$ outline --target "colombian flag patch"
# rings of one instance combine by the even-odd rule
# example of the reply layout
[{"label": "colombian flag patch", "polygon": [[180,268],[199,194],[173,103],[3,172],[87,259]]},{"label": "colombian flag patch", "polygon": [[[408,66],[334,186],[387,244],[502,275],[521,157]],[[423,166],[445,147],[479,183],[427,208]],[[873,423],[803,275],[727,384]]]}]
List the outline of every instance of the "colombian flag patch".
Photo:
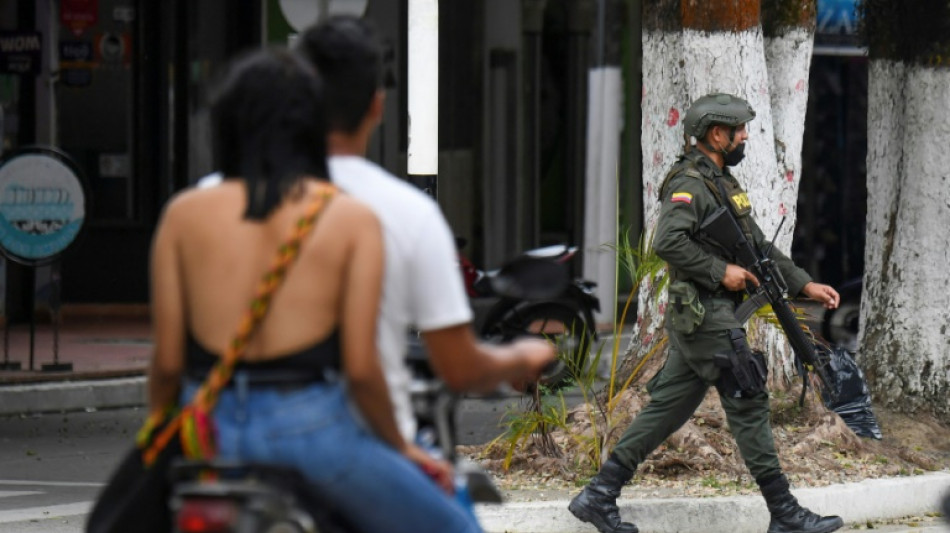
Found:
[{"label": "colombian flag patch", "polygon": [[671,201],[674,202],[680,202],[688,204],[691,204],[692,198],[692,194],[685,192],[676,192],[672,194]]}]

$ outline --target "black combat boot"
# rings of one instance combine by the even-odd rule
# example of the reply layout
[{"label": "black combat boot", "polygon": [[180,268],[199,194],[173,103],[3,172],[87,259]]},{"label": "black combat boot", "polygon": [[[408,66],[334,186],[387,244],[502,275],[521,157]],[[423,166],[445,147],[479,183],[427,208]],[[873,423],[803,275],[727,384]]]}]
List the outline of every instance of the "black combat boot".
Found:
[{"label": "black combat boot", "polygon": [[616,500],[620,494],[622,486],[632,478],[634,471],[623,466],[615,457],[611,456],[603,465],[599,473],[592,479],[587,487],[571,501],[568,508],[572,514],[582,521],[590,523],[595,526],[600,533],[638,533],[638,528],[633,524],[621,521]]},{"label": "black combat boot", "polygon": [[788,481],[784,475],[779,475],[775,477],[768,478],[759,483],[761,492],[765,499],[771,516],[768,533],[829,533],[843,527],[843,520],[837,516],[822,517],[801,506],[795,497],[790,493]]}]

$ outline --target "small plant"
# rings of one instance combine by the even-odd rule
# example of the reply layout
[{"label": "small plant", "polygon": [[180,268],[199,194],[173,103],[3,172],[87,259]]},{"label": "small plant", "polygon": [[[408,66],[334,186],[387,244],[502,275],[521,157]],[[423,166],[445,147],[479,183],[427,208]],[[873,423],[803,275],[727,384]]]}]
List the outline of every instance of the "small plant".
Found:
[{"label": "small plant", "polygon": [[501,443],[506,443],[506,452],[503,464],[505,471],[510,468],[514,452],[525,444],[528,440],[533,438],[544,454],[551,456],[558,456],[560,451],[556,444],[550,437],[550,432],[556,428],[562,429],[566,427],[566,416],[567,408],[562,394],[558,392],[555,398],[550,395],[542,395],[537,391],[531,401],[532,405],[529,409],[509,409],[503,419],[502,424],[506,427],[506,431],[488,444],[486,451]]},{"label": "small plant", "polygon": [[[665,264],[642,239],[636,249],[627,245],[615,247],[618,262],[631,276],[633,284],[619,320],[614,321],[613,344],[606,353],[604,343],[592,348],[587,363],[581,364],[568,352],[559,354],[581,394],[588,418],[591,422],[591,431],[580,435],[567,430],[567,408],[562,394],[540,388],[529,409],[509,412],[504,421],[506,432],[489,444],[486,451],[503,442],[507,447],[503,468],[509,468],[515,451],[526,444],[532,437],[542,453],[549,456],[560,456],[560,450],[549,438],[551,430],[561,429],[576,444],[577,452],[573,462],[576,468],[598,470],[607,454],[607,446],[613,436],[622,428],[616,412],[617,399],[634,381],[648,360],[665,348],[665,338],[661,340],[641,359],[627,378],[619,383],[620,335],[631,306],[638,294],[641,281],[647,278],[660,280],[658,295],[669,278],[664,272]],[[610,371],[606,389],[599,393],[595,389],[601,386],[597,374],[602,359],[607,354],[610,358]],[[581,338],[585,345],[593,344],[586,341],[591,332],[584,331]],[[629,233],[625,233],[623,242],[629,242]]]}]

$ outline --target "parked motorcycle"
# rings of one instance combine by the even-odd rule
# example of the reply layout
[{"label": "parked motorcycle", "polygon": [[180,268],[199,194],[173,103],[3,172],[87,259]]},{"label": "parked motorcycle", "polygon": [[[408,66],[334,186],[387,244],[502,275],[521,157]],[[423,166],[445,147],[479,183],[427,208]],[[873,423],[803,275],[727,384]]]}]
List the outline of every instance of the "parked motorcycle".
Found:
[{"label": "parked motorcycle", "polygon": [[826,310],[823,316],[821,326],[821,332],[824,339],[834,346],[840,346],[856,352],[860,312],[860,306],[863,288],[863,280],[859,277],[846,282],[837,289],[840,296],[840,302],[838,308]]},{"label": "parked motorcycle", "polygon": [[[494,278],[499,270],[483,271],[474,266],[461,252],[465,240],[457,239],[459,250],[459,262],[470,298],[497,298],[477,325],[479,333],[486,340],[506,342],[518,337],[535,336],[547,338],[561,347],[562,356],[570,364],[560,366],[558,371],[546,377],[540,382],[552,390],[570,384],[571,367],[582,370],[587,363],[591,347],[598,338],[593,313],[600,310],[600,302],[594,291],[596,282],[576,278],[564,286],[563,290],[550,292],[550,297],[539,299],[526,299],[510,292],[503,296],[494,287]],[[560,244],[524,251],[521,257],[546,260],[565,265],[576,255],[577,247]]]},{"label": "parked motorcycle", "polygon": [[[170,503],[174,519],[174,533],[353,533],[357,531],[345,518],[321,503],[322,499],[295,469],[281,466],[215,460],[208,462],[180,461],[172,470],[173,488]],[[474,463],[459,460],[455,453],[457,396],[433,372],[421,341],[417,338],[411,344],[407,359],[413,378],[411,393],[413,408],[419,426],[417,442],[456,466],[456,496],[463,507],[472,512],[474,503],[500,503],[503,499],[487,473]],[[549,260],[527,257],[512,262],[488,276],[491,289],[502,297],[525,302],[555,298],[566,290],[569,280],[562,265]],[[563,364],[557,362],[544,371],[545,377],[562,370]]]}]

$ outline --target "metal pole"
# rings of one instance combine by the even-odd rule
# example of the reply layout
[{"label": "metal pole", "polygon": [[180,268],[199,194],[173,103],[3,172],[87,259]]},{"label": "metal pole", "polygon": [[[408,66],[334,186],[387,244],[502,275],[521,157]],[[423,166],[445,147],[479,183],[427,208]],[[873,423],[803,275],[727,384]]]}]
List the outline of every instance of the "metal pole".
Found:
[{"label": "metal pole", "polygon": [[61,305],[60,301],[61,287],[60,261],[55,261],[51,266],[50,306],[53,338],[53,364],[45,364],[41,367],[43,371],[52,371],[65,372],[72,371],[73,367],[71,363],[60,363],[58,355],[59,347],[59,332],[61,321]]},{"label": "metal pole", "polygon": [[408,7],[408,110],[409,114],[407,167],[410,181],[437,199],[439,96],[439,0],[409,0]]},{"label": "metal pole", "polygon": [[10,333],[9,322],[9,315],[4,318],[4,333],[3,346],[3,361],[0,365],[0,370],[21,370],[21,362],[13,362],[9,361],[9,337]]},{"label": "metal pole", "polygon": [[568,197],[570,201],[568,208],[570,238],[572,242],[583,244],[584,230],[585,183],[588,105],[589,97],[588,91],[590,58],[590,37],[594,28],[597,7],[594,0],[574,0],[568,3],[568,58],[567,115],[566,119],[567,131],[567,149],[564,157],[565,163]]},{"label": "metal pole", "polygon": [[29,370],[34,371],[34,355],[35,333],[35,268],[30,267],[31,274],[30,278],[31,282],[29,286],[30,296],[29,300],[30,304],[28,311],[29,313]]},{"label": "metal pole", "polygon": [[547,0],[524,0],[522,7],[524,41],[525,89],[525,154],[524,163],[527,198],[524,215],[526,244],[531,247],[538,246],[540,242],[540,192],[541,170],[541,89],[543,52],[542,45],[544,14]]}]

